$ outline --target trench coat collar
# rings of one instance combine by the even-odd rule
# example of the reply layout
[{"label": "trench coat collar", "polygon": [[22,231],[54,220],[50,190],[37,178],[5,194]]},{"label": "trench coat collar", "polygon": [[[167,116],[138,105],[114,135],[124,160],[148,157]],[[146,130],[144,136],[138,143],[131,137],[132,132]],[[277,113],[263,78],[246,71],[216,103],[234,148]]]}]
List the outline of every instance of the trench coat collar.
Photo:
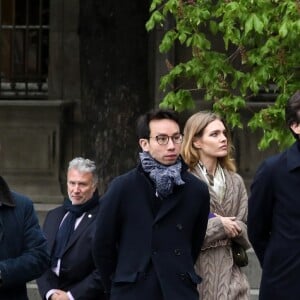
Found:
[{"label": "trench coat collar", "polygon": [[4,179],[0,176],[0,206],[5,205],[5,206],[14,207],[16,206],[15,202],[12,196],[9,188],[7,184]]},{"label": "trench coat collar", "polygon": [[295,169],[300,167],[300,142],[298,139],[287,151],[287,167],[289,171],[291,171]]}]

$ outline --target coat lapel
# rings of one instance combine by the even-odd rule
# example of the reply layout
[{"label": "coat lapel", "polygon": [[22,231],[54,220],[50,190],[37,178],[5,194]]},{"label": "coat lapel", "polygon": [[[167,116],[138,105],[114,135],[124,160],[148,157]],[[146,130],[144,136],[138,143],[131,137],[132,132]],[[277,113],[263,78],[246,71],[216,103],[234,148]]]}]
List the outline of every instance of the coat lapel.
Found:
[{"label": "coat lapel", "polygon": [[[172,194],[166,198],[161,200],[162,202],[160,209],[158,211],[157,215],[155,216],[153,224],[154,224],[164,217],[171,210],[177,205],[182,197],[181,196],[183,192],[183,188],[182,188],[184,185],[180,186],[174,186],[174,190]],[[151,198],[156,196],[152,194],[156,191],[155,190],[150,182],[150,180],[143,170],[140,164],[137,169],[139,173],[143,175],[137,179],[141,178],[140,186],[145,187],[144,181],[145,182],[148,189],[147,195],[148,199],[147,203],[149,206],[149,208],[152,212],[151,205]],[[185,181],[185,177],[184,172],[181,173],[183,181]],[[184,171],[187,167],[183,165],[183,166]]]},{"label": "coat lapel", "polygon": [[161,206],[155,218],[154,223],[158,222],[161,219],[173,209],[175,208],[182,198],[181,196],[183,192],[183,186],[175,186],[172,194],[166,198],[161,200],[162,202]]},{"label": "coat lapel", "polygon": [[48,246],[51,252],[52,253],[55,242],[57,232],[59,229],[59,227],[64,216],[66,212],[65,209],[64,210],[62,206],[60,210],[59,209],[56,216],[53,220],[52,224],[49,225],[52,225],[47,227],[50,228],[51,232],[50,231],[47,237],[48,242]]},{"label": "coat lapel", "polygon": [[76,229],[71,236],[69,241],[66,247],[64,252],[66,252],[76,241],[82,234],[87,227],[95,220],[96,216],[99,206],[97,206],[91,210],[86,212],[83,218]]},{"label": "coat lapel", "polygon": [[289,171],[291,171],[295,169],[300,167],[300,159],[299,150],[300,142],[298,141],[297,140],[287,151],[287,167]]}]

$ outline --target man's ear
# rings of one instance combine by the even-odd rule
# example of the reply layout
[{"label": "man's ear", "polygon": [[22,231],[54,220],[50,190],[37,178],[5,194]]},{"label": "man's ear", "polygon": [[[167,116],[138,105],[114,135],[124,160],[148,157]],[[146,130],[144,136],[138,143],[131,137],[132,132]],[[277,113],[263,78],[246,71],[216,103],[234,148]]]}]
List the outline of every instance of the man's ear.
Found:
[{"label": "man's ear", "polygon": [[146,139],[139,139],[139,144],[143,151],[148,151],[149,147],[149,141]]},{"label": "man's ear", "polygon": [[298,123],[293,123],[290,127],[290,128],[296,135],[300,135],[300,124]]}]

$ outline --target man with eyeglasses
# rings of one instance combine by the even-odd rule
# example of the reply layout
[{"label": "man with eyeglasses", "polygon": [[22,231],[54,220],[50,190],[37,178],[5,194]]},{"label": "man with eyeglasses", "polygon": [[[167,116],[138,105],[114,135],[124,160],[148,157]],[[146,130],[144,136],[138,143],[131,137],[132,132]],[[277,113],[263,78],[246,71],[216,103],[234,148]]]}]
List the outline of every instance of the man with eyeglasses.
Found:
[{"label": "man with eyeglasses", "polygon": [[104,287],[111,300],[130,300],[134,299],[153,300],[198,300],[197,284],[201,283],[201,278],[194,272],[194,264],[201,247],[205,234],[209,212],[209,194],[206,184],[187,172],[187,167],[180,156],[181,144],[184,137],[181,133],[177,114],[170,110],[155,110],[147,113],[139,118],[137,125],[137,133],[141,149],[139,166],[129,172],[114,179],[102,199],[100,211],[97,222],[94,245],[94,255],[96,264],[99,269]]}]

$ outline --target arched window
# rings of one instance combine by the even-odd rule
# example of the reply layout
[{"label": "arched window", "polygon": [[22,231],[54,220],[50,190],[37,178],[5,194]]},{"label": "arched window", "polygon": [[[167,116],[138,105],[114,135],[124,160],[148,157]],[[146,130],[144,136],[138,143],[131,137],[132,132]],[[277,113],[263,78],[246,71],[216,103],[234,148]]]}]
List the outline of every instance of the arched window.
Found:
[{"label": "arched window", "polygon": [[47,80],[48,76],[49,40],[49,0],[0,0],[0,99],[40,99],[47,98],[48,92]]}]

